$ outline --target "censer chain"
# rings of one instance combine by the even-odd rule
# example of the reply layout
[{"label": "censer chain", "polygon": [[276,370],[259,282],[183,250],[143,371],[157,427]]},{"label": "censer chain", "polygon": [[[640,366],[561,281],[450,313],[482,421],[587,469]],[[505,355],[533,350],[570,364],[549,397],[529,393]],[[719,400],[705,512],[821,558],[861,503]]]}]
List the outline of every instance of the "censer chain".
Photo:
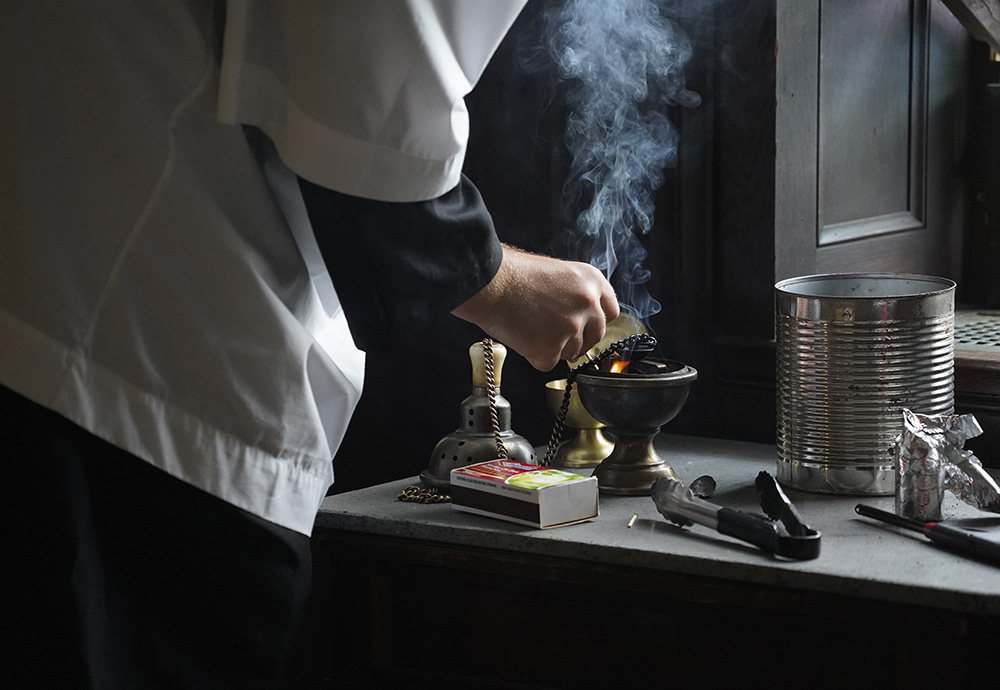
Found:
[{"label": "censer chain", "polygon": [[498,412],[496,402],[496,381],[494,365],[493,340],[487,336],[483,341],[484,368],[488,384],[487,393],[492,430],[498,458],[503,459],[508,459],[508,452],[503,442],[500,428]]},{"label": "censer chain", "polygon": [[427,504],[450,502],[450,495],[435,488],[428,488],[413,485],[404,487],[397,497],[398,501]]}]

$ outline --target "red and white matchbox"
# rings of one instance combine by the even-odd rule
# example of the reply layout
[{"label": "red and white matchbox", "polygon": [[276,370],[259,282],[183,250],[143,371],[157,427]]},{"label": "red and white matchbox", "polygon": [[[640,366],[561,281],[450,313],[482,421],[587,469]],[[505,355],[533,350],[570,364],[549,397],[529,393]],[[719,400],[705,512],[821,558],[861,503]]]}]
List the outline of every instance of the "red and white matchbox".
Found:
[{"label": "red and white matchbox", "polygon": [[452,470],[450,476],[452,506],[458,510],[502,519],[538,528],[550,528],[590,520],[599,515],[597,479],[536,465],[501,459],[497,459]]}]

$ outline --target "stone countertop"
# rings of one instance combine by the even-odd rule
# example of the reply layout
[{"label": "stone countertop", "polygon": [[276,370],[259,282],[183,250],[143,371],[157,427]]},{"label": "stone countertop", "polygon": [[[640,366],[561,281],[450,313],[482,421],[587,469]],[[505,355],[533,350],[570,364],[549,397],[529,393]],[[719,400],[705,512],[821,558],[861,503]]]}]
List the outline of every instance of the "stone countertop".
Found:
[{"label": "stone countertop", "polygon": [[[857,516],[853,508],[858,502],[893,512],[892,496],[866,497],[816,494],[793,490],[785,490],[809,526],[822,532],[821,556],[813,561],[794,561],[768,555],[751,545],[698,525],[681,529],[662,518],[650,497],[600,496],[600,516],[588,522],[545,530],[534,529],[496,519],[457,511],[448,503],[430,505],[398,502],[395,497],[403,487],[418,483],[415,477],[325,498],[317,518],[316,534],[334,530],[425,540],[442,543],[654,569],[675,573],[709,577],[988,615],[1000,615],[1000,568],[941,550],[918,533]],[[704,473],[713,476],[718,487],[710,502],[761,515],[753,482],[760,470],[775,474],[775,448],[769,445],[659,434],[656,447],[686,485]],[[1000,540],[1000,515],[980,511],[947,494],[943,515],[964,526],[982,528],[990,539]],[[631,528],[626,527],[633,514],[639,515]]]}]

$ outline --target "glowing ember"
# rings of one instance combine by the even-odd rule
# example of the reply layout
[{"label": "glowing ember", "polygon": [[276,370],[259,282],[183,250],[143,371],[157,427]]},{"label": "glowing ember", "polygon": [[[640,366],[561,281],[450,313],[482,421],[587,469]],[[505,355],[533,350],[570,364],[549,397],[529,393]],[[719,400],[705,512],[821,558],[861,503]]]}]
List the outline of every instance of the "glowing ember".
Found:
[{"label": "glowing ember", "polygon": [[610,368],[610,373],[620,373],[624,371],[628,366],[630,362],[622,360],[618,360],[611,363]]}]

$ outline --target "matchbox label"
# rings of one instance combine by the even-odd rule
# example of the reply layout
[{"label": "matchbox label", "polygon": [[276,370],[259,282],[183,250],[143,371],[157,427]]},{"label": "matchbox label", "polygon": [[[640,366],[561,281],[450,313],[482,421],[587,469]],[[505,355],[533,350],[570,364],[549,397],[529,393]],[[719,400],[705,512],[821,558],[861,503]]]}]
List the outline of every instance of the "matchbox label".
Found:
[{"label": "matchbox label", "polygon": [[581,476],[556,470],[550,470],[549,469],[526,472],[510,477],[506,483],[524,488],[533,490],[540,489],[545,487],[570,481],[579,481]]},{"label": "matchbox label", "polygon": [[569,481],[580,481],[580,475],[507,460],[495,460],[466,467],[455,470],[455,474],[465,477],[482,479],[493,482],[499,482],[531,490],[536,490],[551,485]]},{"label": "matchbox label", "polygon": [[454,470],[456,474],[503,482],[511,477],[521,473],[537,470],[539,466],[526,464],[507,460],[494,460]]}]

